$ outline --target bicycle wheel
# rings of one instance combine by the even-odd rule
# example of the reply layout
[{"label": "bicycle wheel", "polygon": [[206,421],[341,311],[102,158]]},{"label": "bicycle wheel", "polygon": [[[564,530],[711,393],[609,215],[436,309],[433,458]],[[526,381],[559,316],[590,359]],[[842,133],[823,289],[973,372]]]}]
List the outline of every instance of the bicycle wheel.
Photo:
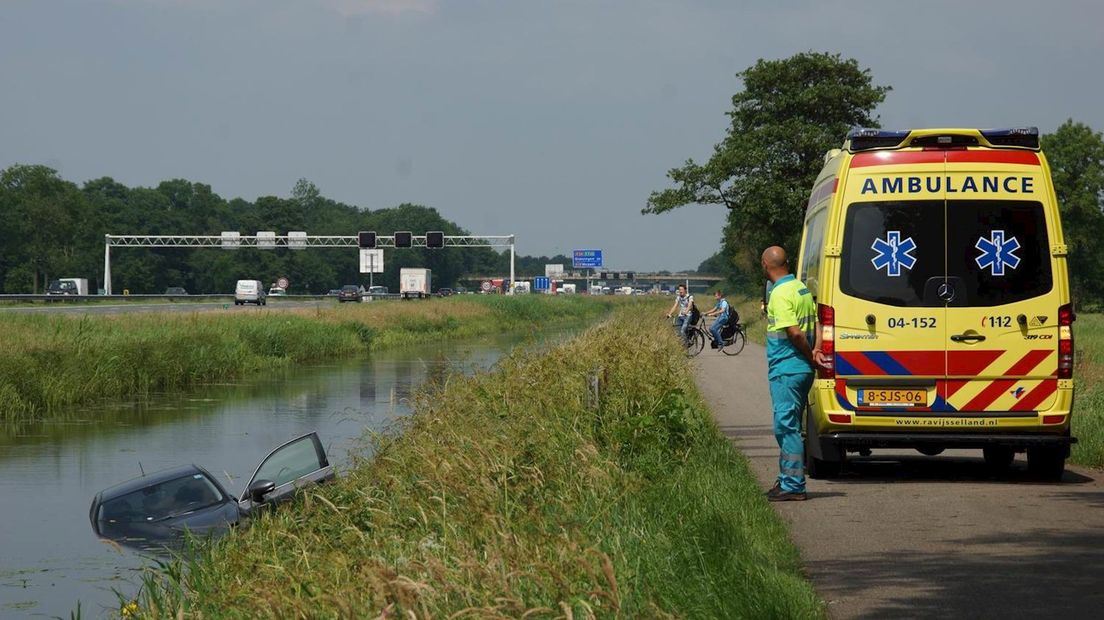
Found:
[{"label": "bicycle wheel", "polygon": [[724,354],[732,356],[738,355],[744,348],[746,344],[746,337],[742,328],[739,328],[730,339],[726,340],[724,346],[720,349]]},{"label": "bicycle wheel", "polygon": [[687,336],[687,357],[693,357],[697,355],[703,350],[705,342],[705,336],[701,329],[694,328],[689,330]]}]

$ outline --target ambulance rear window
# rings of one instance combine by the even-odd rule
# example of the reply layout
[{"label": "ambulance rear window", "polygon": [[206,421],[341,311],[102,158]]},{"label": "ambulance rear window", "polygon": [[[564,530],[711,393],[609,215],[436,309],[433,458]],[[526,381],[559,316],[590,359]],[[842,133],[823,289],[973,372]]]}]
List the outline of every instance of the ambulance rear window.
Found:
[{"label": "ambulance rear window", "polygon": [[960,293],[965,293],[964,306],[996,306],[1038,297],[1051,291],[1053,284],[1049,239],[1043,207],[1038,201],[1018,201],[949,200],[947,204],[948,273]]},{"label": "ambulance rear window", "polygon": [[944,231],[944,202],[940,200],[926,201],[889,201],[853,203],[846,213],[841,262],[840,286],[843,293],[868,301],[895,306],[938,307],[944,304],[935,293],[945,274]]}]

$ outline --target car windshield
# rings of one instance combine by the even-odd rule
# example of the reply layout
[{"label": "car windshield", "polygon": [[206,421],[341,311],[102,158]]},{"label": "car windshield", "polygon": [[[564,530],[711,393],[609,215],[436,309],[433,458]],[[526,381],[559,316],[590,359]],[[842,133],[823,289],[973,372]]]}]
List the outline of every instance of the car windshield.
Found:
[{"label": "car windshield", "polygon": [[115,523],[153,522],[190,512],[221,502],[224,498],[216,485],[202,473],[196,473],[149,486],[105,502],[100,507],[98,519],[102,522]]},{"label": "car windshield", "polygon": [[358,287],[354,285],[345,285],[342,290],[354,292],[358,290]]},{"label": "car windshield", "polygon": [[252,282],[242,282],[238,284],[238,288],[245,290],[252,290],[256,288],[256,284]]}]

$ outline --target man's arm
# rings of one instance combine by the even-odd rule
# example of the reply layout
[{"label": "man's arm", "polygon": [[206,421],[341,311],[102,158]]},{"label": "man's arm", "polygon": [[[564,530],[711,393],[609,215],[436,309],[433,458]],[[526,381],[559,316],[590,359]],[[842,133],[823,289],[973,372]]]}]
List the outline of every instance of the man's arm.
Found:
[{"label": "man's arm", "polygon": [[788,339],[805,357],[814,367],[818,366],[811,345],[807,340],[803,331],[798,325],[792,325],[785,328]]},{"label": "man's arm", "polygon": [[667,317],[670,318],[677,309],[678,307],[678,302],[677,298],[671,309],[667,312]]}]

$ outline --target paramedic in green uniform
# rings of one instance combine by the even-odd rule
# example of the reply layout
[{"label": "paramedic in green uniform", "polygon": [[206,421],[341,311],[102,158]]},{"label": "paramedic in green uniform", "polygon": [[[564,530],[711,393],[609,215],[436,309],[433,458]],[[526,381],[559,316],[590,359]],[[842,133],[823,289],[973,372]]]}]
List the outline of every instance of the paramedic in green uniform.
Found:
[{"label": "paramedic in green uniform", "polygon": [[814,356],[816,307],[808,288],[790,273],[785,252],[782,247],[772,246],[764,251],[761,262],[765,275],[772,283],[767,301],[767,348],[768,378],[772,402],[774,433],[780,448],[779,475],[775,484],[767,493],[769,501],[799,501],[807,499],[803,463],[804,456],[801,422],[814,376],[815,360]]}]

